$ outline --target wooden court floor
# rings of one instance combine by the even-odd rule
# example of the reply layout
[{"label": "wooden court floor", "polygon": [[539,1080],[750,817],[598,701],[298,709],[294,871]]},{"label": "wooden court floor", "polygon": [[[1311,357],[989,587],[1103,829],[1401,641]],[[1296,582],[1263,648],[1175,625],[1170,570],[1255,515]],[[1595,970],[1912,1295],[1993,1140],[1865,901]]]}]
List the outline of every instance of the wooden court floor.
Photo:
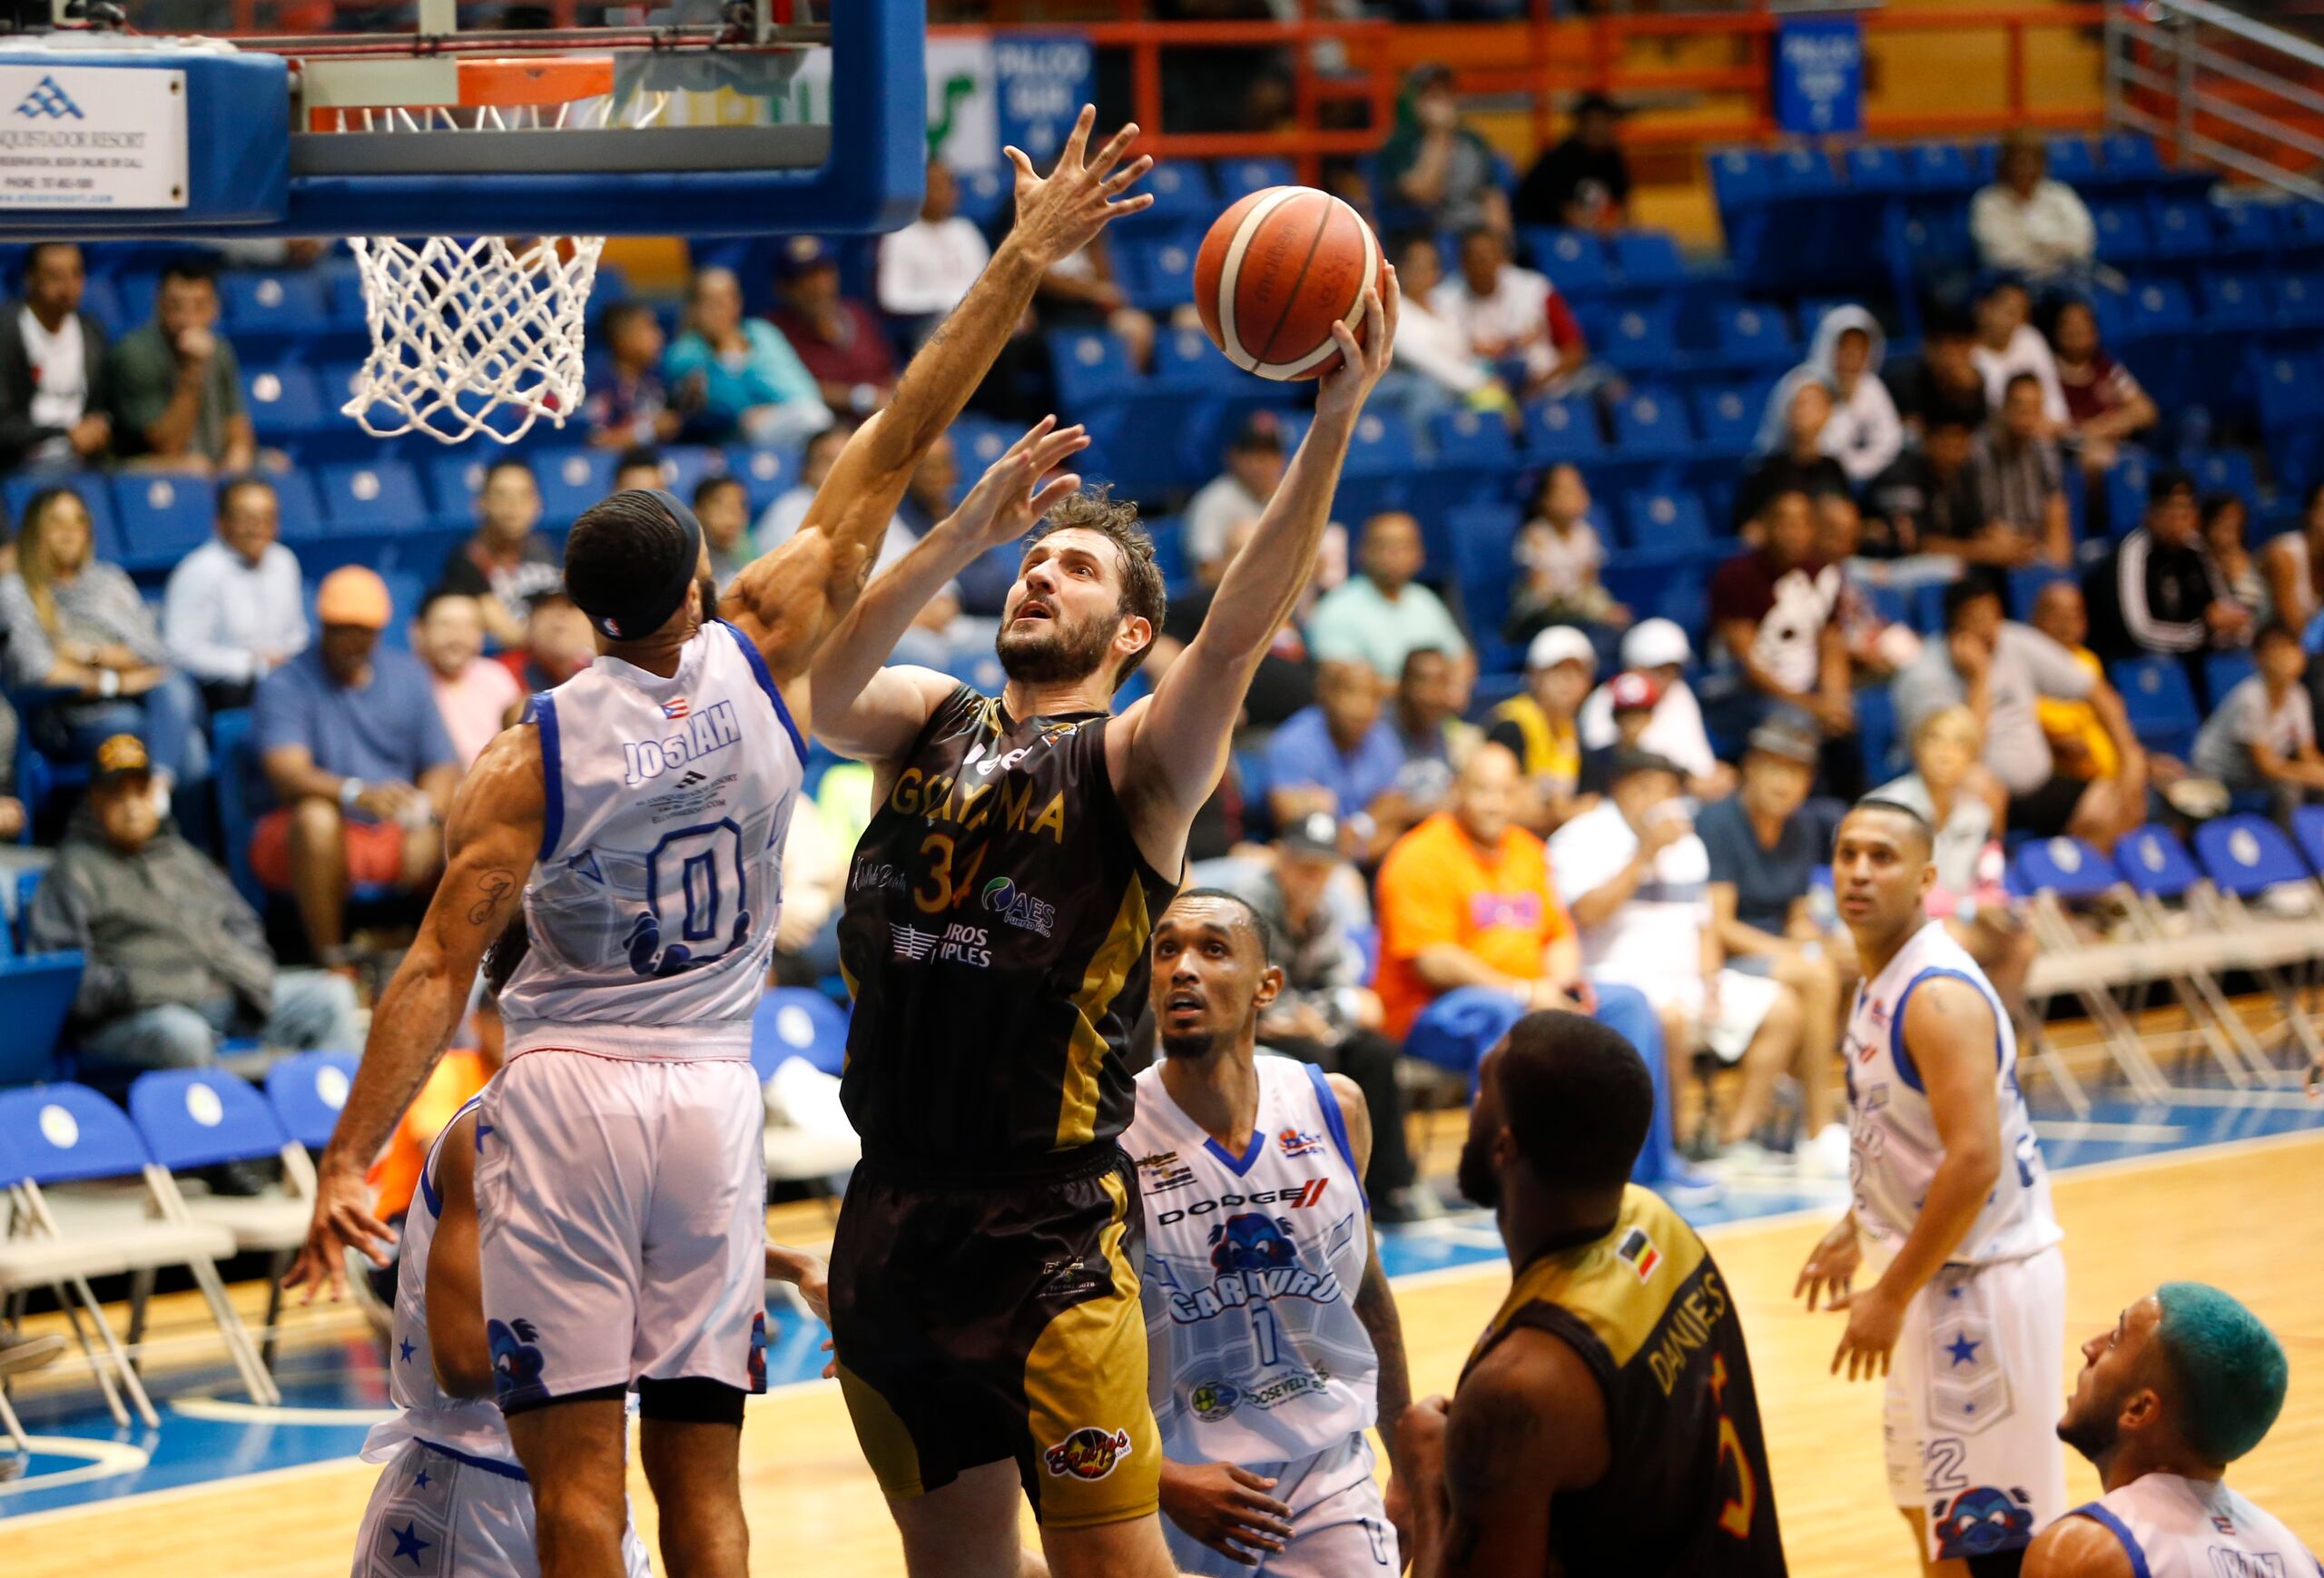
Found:
[{"label": "wooden court floor", "polygon": [[[2234,1472],[2238,1484],[2316,1544],[2324,1529],[2324,1277],[2314,1202],[2324,1196],[2324,1135],[2301,1134],[2205,1152],[2166,1154],[2060,1175],[2055,1197],[2068,1236],[2070,1342],[2112,1323],[2119,1307],[2164,1279],[2212,1280],[2243,1298],[2280,1333],[2292,1361],[2291,1397],[2271,1437]],[[1777,1218],[1713,1230],[1711,1245],[1737,1294],[1754,1356],[1790,1570],[1807,1578],[1869,1578],[1917,1572],[1901,1521],[1887,1503],[1881,1468],[1876,1385],[1847,1386],[1826,1375],[1840,1317],[1805,1314],[1787,1298],[1800,1261],[1826,1222]],[[11,1578],[309,1578],[347,1572],[353,1532],[377,1470],[351,1463],[327,1465],[0,1524],[0,1573]],[[744,1435],[745,1484],[753,1536],[752,1572],[771,1578],[887,1578],[903,1572],[883,1507],[856,1450],[836,1389],[813,1382],[754,1403]],[[1417,1391],[1446,1389],[1506,1284],[1500,1266],[1414,1278],[1399,1290]],[[2094,1475],[2070,1458],[2070,1487],[2077,1496],[2095,1494]],[[632,1491],[650,1545],[653,1510],[640,1483]]]}]

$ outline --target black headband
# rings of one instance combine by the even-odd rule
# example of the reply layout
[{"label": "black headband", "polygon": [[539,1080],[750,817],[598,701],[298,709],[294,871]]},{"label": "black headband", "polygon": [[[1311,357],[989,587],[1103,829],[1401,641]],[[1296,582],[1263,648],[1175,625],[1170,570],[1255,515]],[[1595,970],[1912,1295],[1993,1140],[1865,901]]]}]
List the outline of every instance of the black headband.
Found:
[{"label": "black headband", "polygon": [[661,504],[684,534],[684,550],[657,580],[623,588],[620,602],[583,609],[597,630],[615,640],[635,640],[661,627],[682,605],[696,580],[702,543],[701,527],[692,510],[671,492],[660,488],[640,489]]}]

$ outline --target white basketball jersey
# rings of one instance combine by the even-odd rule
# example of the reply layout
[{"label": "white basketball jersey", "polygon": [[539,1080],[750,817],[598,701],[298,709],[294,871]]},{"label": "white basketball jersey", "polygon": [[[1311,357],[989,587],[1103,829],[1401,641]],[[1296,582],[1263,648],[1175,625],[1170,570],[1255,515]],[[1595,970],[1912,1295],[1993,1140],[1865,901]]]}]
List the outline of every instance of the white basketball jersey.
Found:
[{"label": "white basketball jersey", "polygon": [[2072,1514],[2102,1524],[2122,1542],[2133,1572],[2142,1578],[2312,1578],[2324,1568],[2284,1524],[2221,1481],[2206,1481],[2158,1473],[2147,1474]]},{"label": "white basketball jersey", "polygon": [[1376,1416],[1377,1356],[1354,1307],[1369,1257],[1368,1211],[1337,1102],[1322,1071],[1287,1058],[1259,1055],[1259,1111],[1250,1149],[1237,1159],[1179,1110],[1163,1084],[1159,1064],[1140,1073],[1135,1116],[1122,1141],[1137,1163],[1146,1217],[1145,1302],[1157,1418],[1167,1455],[1180,1462],[1270,1463],[1310,1456],[1364,1431]]},{"label": "white basketball jersey", "polygon": [[1845,1050],[1850,1117],[1852,1190],[1856,1220],[1875,1244],[1893,1252],[1909,1235],[1942,1157],[1941,1141],[1919,1071],[1903,1041],[1905,1010],[1910,992],[1931,977],[1955,977],[1975,987],[1991,1004],[1996,1027],[1995,1073],[2003,1161],[1999,1179],[1986,1204],[1950,1257],[1950,1263],[1970,1265],[2026,1257],[2057,1242],[2063,1236],[2052,1210],[2050,1184],[2016,1077],[2016,1051],[2011,1018],[1980,969],[1939,922],[1930,922],[1910,938],[1876,978],[1860,986],[1847,1029]]},{"label": "white basketball jersey", "polygon": [[459,1118],[476,1109],[480,1099],[472,1099],[460,1109],[428,1149],[412,1206],[401,1228],[392,1334],[389,1357],[390,1402],[400,1411],[397,1418],[371,1427],[360,1454],[369,1462],[382,1463],[390,1460],[407,1441],[418,1438],[440,1450],[514,1466],[518,1464],[501,1412],[492,1396],[459,1399],[444,1393],[436,1380],[428,1333],[426,1287],[432,1239],[441,1208],[436,1180],[438,1149]]},{"label": "white basketball jersey", "polygon": [[547,804],[542,847],[524,896],[531,948],[501,998],[510,1055],[540,1048],[570,1048],[617,1056],[686,1059],[744,1059],[774,940],[780,894],[782,847],[803,777],[805,746],[755,646],[734,626],[714,620],[684,646],[676,674],[665,679],[608,656],[531,703],[543,757]]}]

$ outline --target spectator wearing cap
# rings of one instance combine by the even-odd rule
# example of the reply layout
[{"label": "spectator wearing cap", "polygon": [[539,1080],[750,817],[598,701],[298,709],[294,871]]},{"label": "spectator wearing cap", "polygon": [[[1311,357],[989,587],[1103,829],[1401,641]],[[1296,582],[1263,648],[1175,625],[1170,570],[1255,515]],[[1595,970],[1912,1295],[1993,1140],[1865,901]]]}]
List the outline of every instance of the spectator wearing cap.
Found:
[{"label": "spectator wearing cap", "polygon": [[1511,641],[1525,641],[1549,625],[1571,625],[1600,633],[1621,628],[1630,623],[1630,611],[1612,597],[1600,580],[1605,551],[1589,515],[1592,499],[1579,468],[1569,462],[1549,467],[1536,492],[1531,517],[1515,539],[1514,560],[1523,577],[1512,593],[1504,634]]},{"label": "spectator wearing cap", "polygon": [[1346,826],[1353,853],[1370,856],[1382,843],[1376,812],[1393,809],[1378,804],[1393,793],[1403,764],[1403,753],[1394,729],[1383,715],[1384,685],[1367,666],[1337,661],[1318,666],[1315,704],[1290,718],[1268,740],[1265,752],[1270,805],[1278,826],[1320,809],[1340,819]]},{"label": "spectator wearing cap", "polygon": [[2300,805],[2324,800],[2324,753],[2319,752],[2310,696],[2302,681],[2309,663],[2297,634],[2284,624],[2271,622],[2260,630],[2253,645],[2257,671],[2230,689],[2198,733],[2191,762],[2194,772],[2225,784],[2230,791],[2267,794],[2277,819],[2289,828],[2293,812]]},{"label": "spectator wearing cap", "polygon": [[[1835,615],[1839,578],[1817,555],[1817,528],[1809,498],[1798,490],[1784,490],[1771,496],[1760,510],[1761,545],[1721,564],[1710,581],[1710,627],[1731,666],[1730,686],[1724,699],[1728,733],[1744,735],[1776,706],[1789,706],[1813,716],[1828,741],[1843,738],[1854,730],[1850,666]],[[1827,751],[1827,767],[1838,753]]]},{"label": "spectator wearing cap", "polygon": [[596,656],[595,638],[587,617],[560,586],[538,592],[529,602],[523,645],[499,653],[497,659],[527,695],[552,689],[590,666]]},{"label": "spectator wearing cap", "polygon": [[2042,562],[2063,569],[2072,563],[2072,529],[2061,461],[2043,413],[2040,381],[2034,374],[2020,372],[2010,378],[1996,415],[1974,441],[1971,462],[1988,518],[1970,554],[1980,562],[2014,567]]},{"label": "spectator wearing cap", "polygon": [[[2003,617],[2000,597],[1989,582],[1966,579],[1945,588],[1944,638],[1928,640],[1918,657],[1899,674],[1892,687],[1899,725],[1909,735],[1916,735],[1922,721],[1943,707],[1965,705],[1982,735],[1982,757],[2006,794],[2006,824],[2042,838],[2068,833],[2105,847],[2144,817],[2146,764],[2120,700],[2103,680],[2048,636]],[[2059,768],[2035,707],[2042,697],[2090,704],[2115,745],[2116,774],[2095,782]]]},{"label": "spectator wearing cap", "polygon": [[885,404],[894,390],[896,370],[891,345],[876,314],[864,303],[842,296],[837,259],[820,237],[803,235],[787,238],[777,250],[775,286],[781,302],[772,317],[813,379],[825,406],[863,418]]},{"label": "spectator wearing cap", "polygon": [[2151,479],[2144,521],[2117,542],[2083,574],[2083,586],[2089,611],[2092,646],[2108,660],[2153,654],[2178,656],[2185,665],[2197,698],[2207,698],[2207,677],[2201,659],[2207,651],[2244,646],[2250,637],[2250,614],[2235,598],[2201,544],[2195,485],[2184,471],[2161,471]]},{"label": "spectator wearing cap", "polygon": [[1698,1045],[1742,1070],[1741,1092],[1721,1117],[1716,1139],[1725,1165],[1740,1171],[1766,1168],[1772,1160],[1750,1138],[1771,1113],[1776,1083],[1786,1071],[1798,1072],[1815,1128],[1830,1118],[1829,1069],[1802,1060],[1803,1011],[1798,993],[1774,978],[1729,969],[1709,908],[1709,856],[1681,799],[1681,774],[1673,764],[1649,754],[1633,752],[1611,764],[1610,794],[1598,806],[1573,818],[1551,839],[1548,854],[1559,893],[1581,938],[1583,959],[1594,981],[1625,984],[1641,992],[1659,1021],[1674,1090],[1684,1083]]},{"label": "spectator wearing cap", "polygon": [[1544,275],[1512,263],[1504,232],[1477,224],[1462,232],[1458,274],[1439,283],[1428,298],[1432,312],[1464,336],[1472,354],[1492,363],[1521,367],[1527,393],[1575,384],[1590,359],[1586,337],[1567,302]]},{"label": "spectator wearing cap", "polygon": [[598,315],[597,338],[607,349],[609,366],[606,375],[591,379],[584,412],[592,448],[625,449],[636,445],[675,442],[684,429],[684,415],[673,405],[660,370],[665,349],[665,337],[652,308],[641,301],[626,300],[611,303]]},{"label": "spectator wearing cap", "polygon": [[412,652],[427,666],[432,694],[461,771],[465,772],[501,730],[526,694],[506,666],[483,657],[484,628],[478,599],[464,594],[438,590],[424,598],[411,631]]},{"label": "spectator wearing cap", "polygon": [[436,588],[478,598],[490,636],[501,646],[512,646],[523,641],[525,622],[533,596],[562,584],[556,549],[537,529],[543,511],[537,481],[529,465],[518,459],[502,458],[487,467],[478,499],[478,530],[446,557]]},{"label": "spectator wearing cap", "polygon": [[1812,806],[1807,800],[1819,763],[1819,735],[1809,721],[1778,715],[1761,725],[1749,737],[1737,794],[1701,809],[1694,822],[1709,859],[1710,921],[1729,969],[1775,979],[1796,993],[1801,1004],[1801,1064],[1825,1072],[1823,1105],[1805,1118],[1812,1166],[1834,1177],[1846,1174],[1848,1138],[1829,1098],[1828,1075],[1838,1036],[1843,976],[1808,907],[1816,868],[1827,859],[1835,825],[1827,803]]},{"label": "spectator wearing cap", "polygon": [[0,466],[76,466],[102,459],[111,441],[111,422],[102,404],[100,379],[106,353],[105,330],[82,306],[86,272],[80,247],[65,242],[44,242],[24,249],[22,297],[13,311],[0,309]]},{"label": "spectator wearing cap", "polygon": [[1611,763],[1622,754],[1652,749],[1642,742],[1649,729],[1660,695],[1659,685],[1651,676],[1626,670],[1591,694],[1592,701],[1603,695],[1616,735],[1609,745],[1591,746],[1585,736],[1578,789],[1585,809],[1610,790]]},{"label": "spectator wearing cap", "polygon": [[1183,538],[1187,557],[1203,585],[1216,586],[1226,565],[1230,537],[1236,527],[1256,520],[1282,481],[1285,466],[1281,423],[1272,411],[1256,411],[1246,418],[1228,444],[1223,472],[1194,494],[1184,514]]},{"label": "spectator wearing cap", "polygon": [[1572,626],[1555,626],[1537,633],[1527,651],[1525,689],[1493,708],[1486,719],[1486,739],[1511,751],[1531,794],[1519,818],[1538,832],[1548,832],[1571,814],[1581,768],[1581,742],[1575,713],[1589,694],[1596,663],[1596,649],[1587,636]]},{"label": "spectator wearing cap", "polygon": [[730,270],[706,267],[696,273],[689,293],[684,330],[667,352],[663,375],[683,407],[693,413],[688,432],[708,442],[740,437],[760,446],[794,443],[831,424],[832,412],[822,399],[814,379],[783,333],[766,320],[744,317],[741,286]]},{"label": "spectator wearing cap", "polygon": [[2036,133],[2021,129],[2004,138],[1994,183],[1976,192],[1970,204],[1970,229],[1983,266],[2039,281],[2086,273],[2095,255],[2095,228],[2089,211],[2071,187],[2046,175],[2046,149]]},{"label": "spectator wearing cap", "polygon": [[1270,958],[1285,973],[1284,990],[1260,1020],[1259,1038],[1269,1049],[1351,1078],[1377,1111],[1396,1117],[1382,1122],[1364,1182],[1376,1212],[1400,1222],[1434,1214],[1433,1198],[1418,1188],[1401,1120],[1407,1105],[1396,1081],[1397,1044],[1381,1032],[1384,1012],[1379,996],[1364,985],[1368,962],[1354,929],[1370,923],[1364,883],[1343,856],[1343,829],[1331,814],[1318,810],[1285,824],[1272,845],[1271,858],[1221,862],[1206,880],[1247,901],[1270,931]]},{"label": "spectator wearing cap", "polygon": [[1318,661],[1354,661],[1366,664],[1385,681],[1393,682],[1401,675],[1406,656],[1416,648],[1433,647],[1445,654],[1457,666],[1459,688],[1464,692],[1474,673],[1474,658],[1459,626],[1438,595],[1414,579],[1423,567],[1425,551],[1418,521],[1409,514],[1393,510],[1372,517],[1363,527],[1358,557],[1360,570],[1324,595],[1307,621],[1307,642]]},{"label": "spectator wearing cap", "polygon": [[279,541],[279,503],[272,485],[260,477],[242,477],[223,483],[216,495],[214,536],[182,558],[169,577],[161,624],[170,663],[195,680],[211,712],[248,706],[258,680],[305,649],[310,638],[299,563],[293,552]]},{"label": "spectator wearing cap", "polygon": [[690,502],[701,528],[715,585],[723,590],[759,552],[752,536],[748,493],[741,478],[729,473],[704,477],[695,487]]},{"label": "spectator wearing cap", "polygon": [[259,820],[250,853],[252,867],[264,887],[293,895],[312,954],[326,966],[346,962],[345,905],[352,886],[377,884],[413,893],[431,885],[442,863],[441,824],[461,770],[420,661],[379,644],[393,613],[388,587],[373,570],[350,565],[325,577],[316,598],[320,636],[315,646],[259,683],[251,732],[261,766],[279,804]]},{"label": "spectator wearing cap", "polygon": [[958,213],[958,183],[950,170],[939,159],[928,163],[922,207],[915,222],[881,240],[875,291],[879,307],[903,344],[914,350],[959,303],[990,259],[990,244],[974,222]]},{"label": "spectator wearing cap", "polygon": [[1567,137],[1543,152],[1523,176],[1510,203],[1513,223],[1520,227],[1559,227],[1600,231],[1614,230],[1626,222],[1632,181],[1619,137],[1620,106],[1600,94],[1583,95],[1574,105],[1572,127]]},{"label": "spectator wearing cap", "polygon": [[[1651,720],[1638,745],[1678,764],[1687,776],[1689,793],[1699,799],[1717,799],[1733,791],[1735,769],[1717,759],[1704,723],[1701,705],[1686,677],[1686,666],[1693,658],[1691,645],[1684,629],[1669,619],[1658,617],[1641,621],[1624,635],[1619,653],[1624,668],[1652,680],[1657,687]],[[1616,742],[1618,732],[1612,715],[1610,686],[1601,686],[1585,701],[1578,718],[1581,740],[1586,748],[1603,749]]]},{"label": "spectator wearing cap", "polygon": [[113,415],[112,446],[116,457],[156,468],[230,474],[249,470],[257,459],[253,429],[243,401],[239,367],[232,346],[214,330],[220,304],[212,270],[203,260],[180,260],[164,266],[155,298],[153,319],[111,347],[101,376],[104,403]]},{"label": "spectator wearing cap", "polygon": [[52,694],[24,720],[34,742],[59,759],[86,760],[103,739],[124,732],[141,735],[153,760],[153,779],[162,793],[208,775],[208,754],[202,736],[202,701],[192,679],[166,666],[167,648],[159,626],[125,570],[94,557],[92,519],[79,493],[62,487],[39,491],[25,504],[13,572],[0,578],[0,630],[5,630],[6,671],[12,685]]},{"label": "spectator wearing cap", "polygon": [[320,971],[278,970],[268,949],[261,920],[212,861],[184,841],[169,824],[153,792],[152,761],[142,741],[125,733],[103,741],[94,754],[91,789],[68,826],[54,868],[43,882],[25,919],[29,944],[41,952],[79,951],[84,962],[70,1019],[84,1059],[127,1072],[214,1064],[223,1037],[255,1033],[270,1049],[360,1049],[352,981]]},{"label": "spectator wearing cap", "polygon": [[1505,234],[1510,227],[1509,203],[1498,184],[1492,151],[1480,133],[1462,123],[1452,72],[1442,64],[1427,63],[1412,68],[1396,104],[1396,124],[1378,154],[1377,181],[1386,201],[1424,212],[1430,229],[1461,231],[1481,226]]}]

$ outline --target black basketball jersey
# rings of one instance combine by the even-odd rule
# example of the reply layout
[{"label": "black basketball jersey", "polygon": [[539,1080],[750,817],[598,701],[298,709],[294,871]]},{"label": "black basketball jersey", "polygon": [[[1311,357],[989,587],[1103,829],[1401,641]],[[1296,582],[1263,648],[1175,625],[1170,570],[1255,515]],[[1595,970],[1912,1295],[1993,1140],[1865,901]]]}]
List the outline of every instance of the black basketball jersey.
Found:
[{"label": "black basketball jersey", "polygon": [[1748,1357],[1731,1292],[1699,1236],[1653,1193],[1631,1185],[1612,1232],[1588,1243],[1542,1255],[1523,1267],[1468,1362],[1463,1376],[1512,1329],[1528,1327],[1551,1333],[1580,1354],[1601,1383],[1611,1454],[1605,1476],[1590,1489],[1553,1497],[1550,1539],[1556,1569],[1575,1576],[1616,1573],[1693,1578],[1782,1578],[1786,1568]]},{"label": "black basketball jersey", "polygon": [[1106,768],[1104,713],[1013,720],[1000,702],[962,685],[939,706],[875,809],[852,863],[840,935],[842,969],[856,1001],[841,1097],[872,1161],[950,1175],[1033,1173],[1120,1133],[1132,1113],[1134,1084],[1122,1055],[1147,994],[1151,926],[1176,890],[1142,859]]}]

